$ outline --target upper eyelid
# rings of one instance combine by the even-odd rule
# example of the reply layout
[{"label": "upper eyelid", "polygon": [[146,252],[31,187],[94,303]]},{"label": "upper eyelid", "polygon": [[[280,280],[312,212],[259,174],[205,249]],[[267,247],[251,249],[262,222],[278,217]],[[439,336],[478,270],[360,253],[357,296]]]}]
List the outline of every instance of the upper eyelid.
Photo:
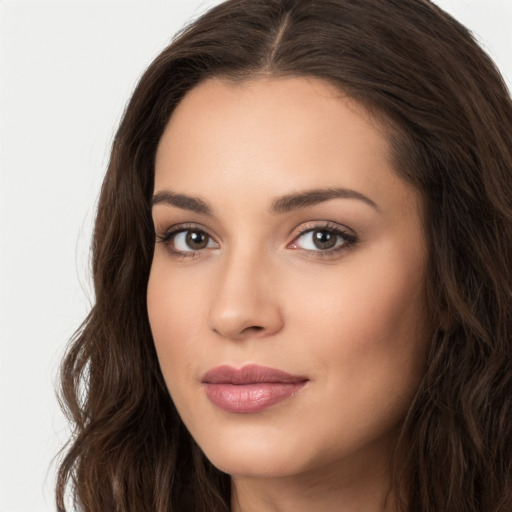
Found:
[{"label": "upper eyelid", "polygon": [[293,236],[292,240],[308,232],[316,230],[330,230],[343,232],[351,235],[357,237],[357,233],[351,228],[346,225],[337,222],[324,220],[326,221],[311,221],[302,223],[291,231],[288,236]]},{"label": "upper eyelid", "polygon": [[212,238],[216,240],[218,238],[211,230],[200,224],[194,223],[177,223],[160,230],[156,229],[155,225],[155,234],[161,233],[160,237],[161,236],[167,236],[170,234],[176,234],[180,232],[187,231],[194,231],[192,230],[200,231],[205,233]]}]

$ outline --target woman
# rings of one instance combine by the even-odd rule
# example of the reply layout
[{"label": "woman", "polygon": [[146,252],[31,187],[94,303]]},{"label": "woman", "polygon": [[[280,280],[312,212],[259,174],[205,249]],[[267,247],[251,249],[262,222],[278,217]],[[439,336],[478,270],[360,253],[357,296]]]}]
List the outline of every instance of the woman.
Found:
[{"label": "woman", "polygon": [[464,28],[430,2],[385,0],[231,0],[215,8],[187,28],[148,68],[133,94],[116,137],[98,208],[92,261],[97,302],[71,346],[62,370],[63,396],[77,431],[60,468],[57,499],[61,511],[68,481],[77,507],[87,511],[250,510],[429,511],[503,511],[512,509],[511,394],[512,111],[511,98],[497,70]]}]

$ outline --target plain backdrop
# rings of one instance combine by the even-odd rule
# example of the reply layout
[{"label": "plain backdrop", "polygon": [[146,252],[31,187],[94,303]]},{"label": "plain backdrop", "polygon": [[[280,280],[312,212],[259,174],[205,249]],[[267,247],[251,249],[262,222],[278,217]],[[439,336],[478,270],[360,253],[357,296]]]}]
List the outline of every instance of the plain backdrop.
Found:
[{"label": "plain backdrop", "polygon": [[[67,0],[59,2],[2,0],[0,7],[0,512],[41,512],[54,510],[53,491],[55,468],[51,461],[69,433],[55,397],[57,367],[67,341],[89,310],[92,298],[89,269],[89,244],[99,189],[108,160],[109,148],[123,109],[140,74],[182,25],[219,1],[180,0],[156,1],[85,1]],[[438,4],[468,26],[495,60],[512,87],[512,0],[437,0]]]}]

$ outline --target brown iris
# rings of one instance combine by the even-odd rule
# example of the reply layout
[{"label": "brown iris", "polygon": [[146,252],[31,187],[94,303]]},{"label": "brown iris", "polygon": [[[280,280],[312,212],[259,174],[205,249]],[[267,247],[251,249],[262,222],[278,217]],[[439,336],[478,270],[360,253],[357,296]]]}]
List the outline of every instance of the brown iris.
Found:
[{"label": "brown iris", "polygon": [[188,231],[186,235],[186,242],[187,246],[194,250],[198,250],[206,248],[208,244],[209,237],[206,233],[199,231]]},{"label": "brown iris", "polygon": [[333,248],[336,244],[337,238],[336,234],[326,230],[315,230],[312,234],[313,242],[315,246],[319,249],[329,249]]}]

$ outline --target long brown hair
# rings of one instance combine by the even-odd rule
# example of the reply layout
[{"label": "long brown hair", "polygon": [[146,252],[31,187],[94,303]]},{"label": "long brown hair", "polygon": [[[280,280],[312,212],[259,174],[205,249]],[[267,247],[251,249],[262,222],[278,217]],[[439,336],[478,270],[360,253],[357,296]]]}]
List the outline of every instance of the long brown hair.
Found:
[{"label": "long brown hair", "polygon": [[420,190],[426,203],[425,228],[429,242],[428,296],[435,328],[426,373],[403,424],[395,456],[393,479],[401,509],[417,512],[503,512],[512,510],[512,102],[499,72],[464,27],[427,0],[227,0],[187,27],[152,63],[142,77],[128,105],[115,139],[98,207],[93,244],[94,307],[72,341],[62,367],[62,401],[74,426],[74,435],[61,462],[57,487],[58,509],[64,512],[67,495],[77,509],[89,512],[229,511],[230,505],[229,477],[211,466],[184,427],[172,403],[159,368],[146,312],[146,290],[154,243],[150,211],[156,147],[174,108],[192,87],[214,75],[242,81],[258,74],[312,76],[329,81],[358,101],[383,122],[393,149],[396,171]]}]

